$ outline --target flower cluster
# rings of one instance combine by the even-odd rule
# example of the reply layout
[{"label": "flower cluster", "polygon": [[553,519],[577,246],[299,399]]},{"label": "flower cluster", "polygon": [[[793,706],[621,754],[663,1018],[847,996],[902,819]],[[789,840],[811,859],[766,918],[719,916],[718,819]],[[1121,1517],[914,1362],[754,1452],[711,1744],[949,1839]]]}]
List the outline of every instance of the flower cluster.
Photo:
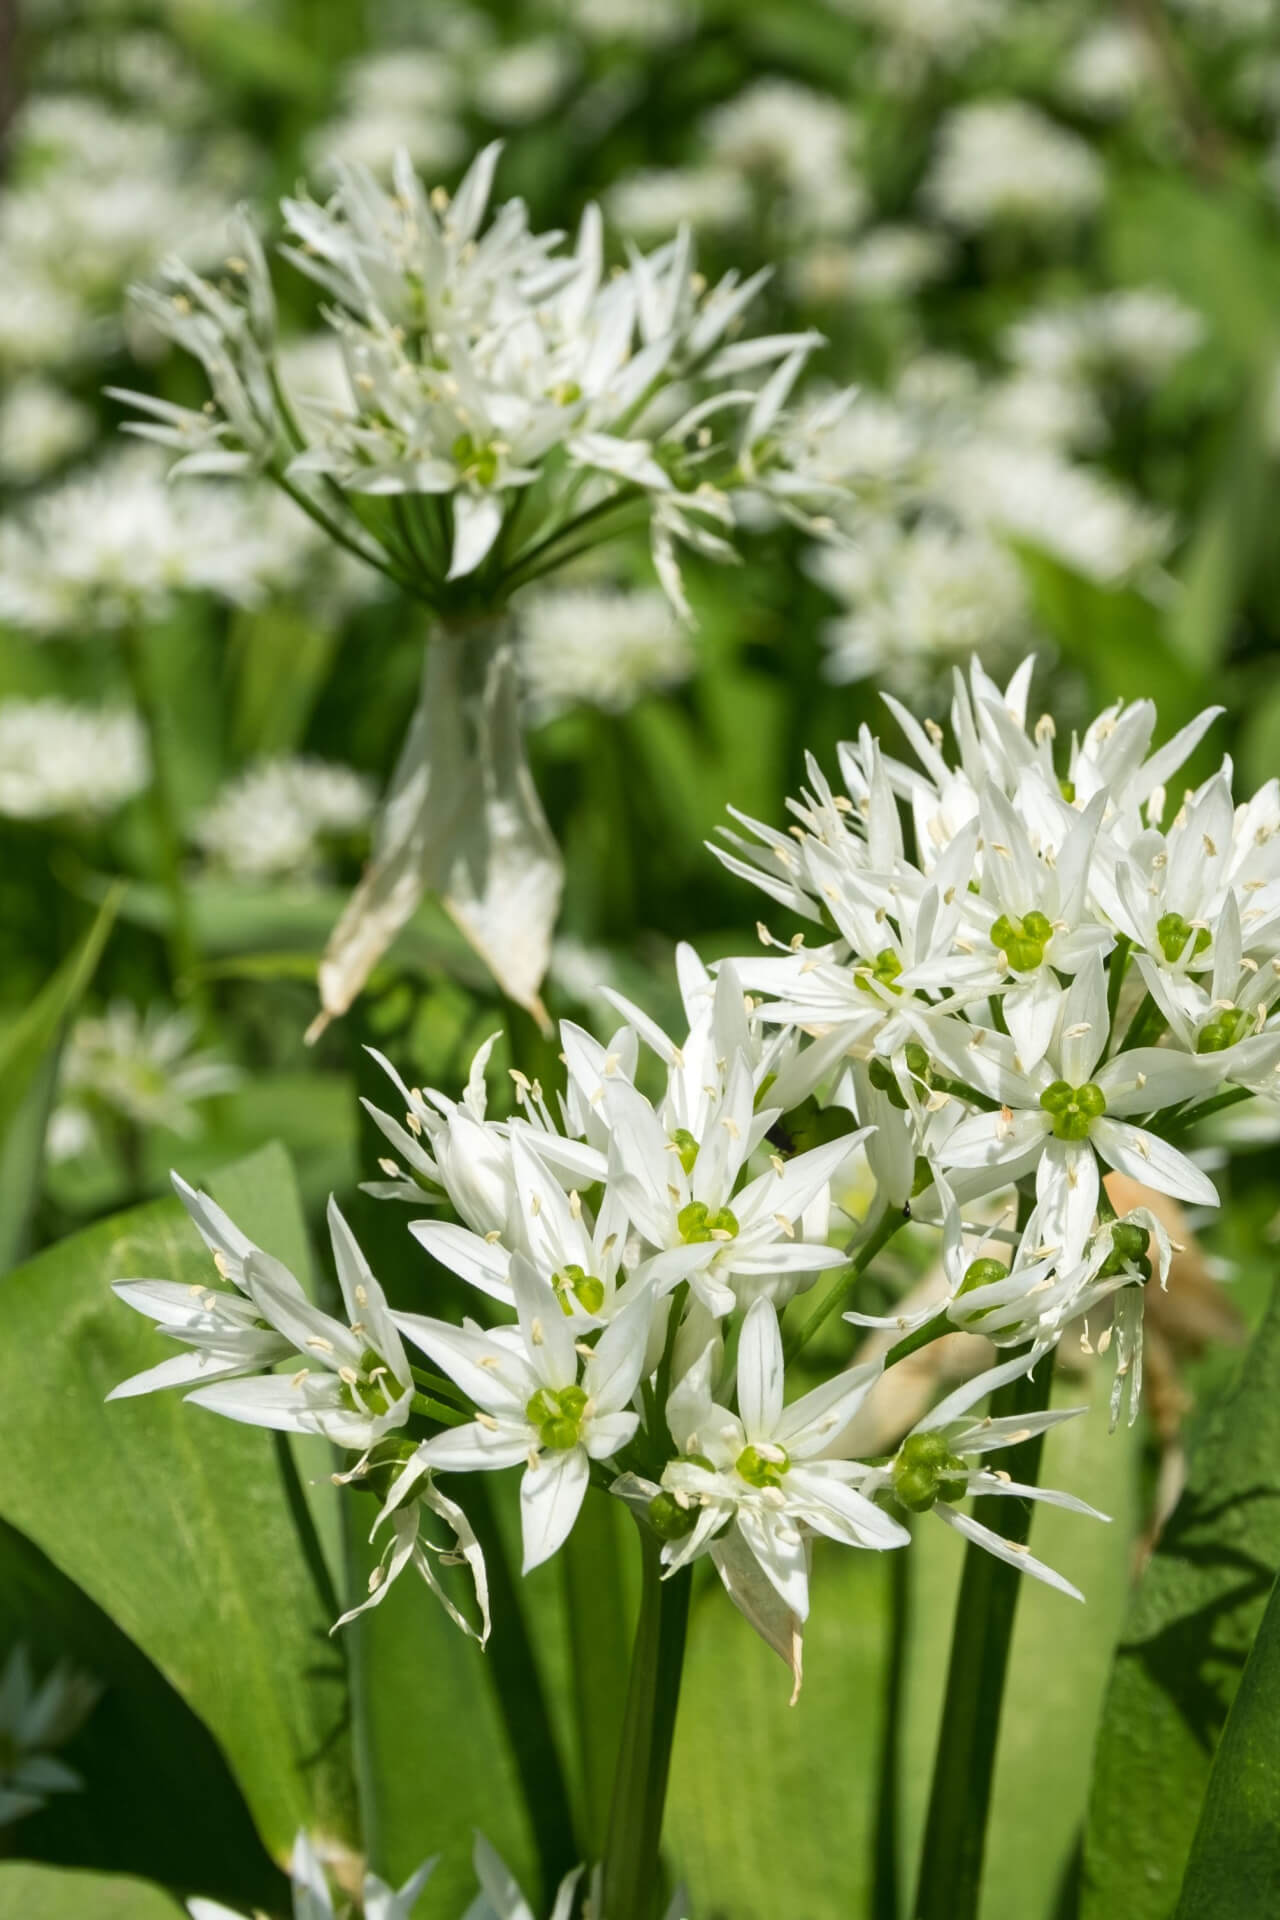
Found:
[{"label": "flower cluster", "polygon": [[[435,1488],[436,1477],[519,1468],[526,1571],[562,1546],[593,1483],[622,1497],[659,1538],[669,1574],[707,1554],[733,1600],[798,1674],[814,1541],[882,1551],[907,1543],[906,1516],[932,1509],[963,1533],[1052,1585],[1075,1589],[960,1505],[972,1492],[1082,1503],[1020,1484],[988,1465],[991,1454],[1067,1417],[1055,1410],[973,1418],[984,1396],[1027,1375],[1070,1323],[1111,1301],[1117,1372],[1112,1414],[1137,1405],[1144,1283],[1168,1277],[1170,1239],[1146,1207],[1117,1218],[1101,1183],[1104,1166],[1193,1205],[1215,1205],[1216,1190],[1184,1148],[1196,1117],[1258,1091],[1274,1095],[1280,1064],[1280,783],[1236,808],[1227,765],[1169,807],[1165,790],[1206,735],[1210,710],[1154,751],[1151,703],[1110,708],[1058,755],[1050,717],[1027,726],[1031,660],[1002,689],[977,666],[954,686],[951,757],[942,730],[889,703],[917,763],[892,758],[867,731],[841,750],[842,794],[813,765],[789,832],[743,817],[719,857],[819,934],[761,935],[767,951],[706,969],[688,947],[678,957],[688,1031],[675,1040],[614,992],[619,1027],[606,1044],[567,1020],[559,1030],[567,1081],[558,1099],[517,1072],[517,1112],[494,1119],[485,1077],[495,1041],[480,1049],[462,1100],[407,1087],[384,1058],[400,1110],[368,1109],[392,1151],[368,1192],[415,1208],[409,1230],[430,1260],[472,1292],[464,1319],[390,1309],[335,1207],[330,1222],[348,1321],[330,1318],[202,1197],[180,1188],[227,1284],[195,1295],[154,1282],[121,1282],[120,1293],[189,1349],[119,1391],[178,1383],[230,1417],[323,1434],[360,1456],[344,1478],[374,1482],[392,1536],[370,1600],[409,1562],[444,1596],[423,1530],[442,1520],[484,1603],[484,1567],[462,1510]],[[915,1314],[844,1316],[900,1335],[888,1364],[954,1328],[982,1333],[1005,1355],[926,1416],[887,1460],[852,1459],[845,1435],[885,1362],[839,1369],[796,1394],[791,1364],[907,1218],[940,1232],[945,1297]],[[853,1154],[864,1155],[876,1192],[848,1256],[831,1239]],[[421,1217],[444,1201],[454,1218]]]},{"label": "flower cluster", "polygon": [[[588,208],[571,251],[559,232],[532,233],[522,202],[510,201],[485,222],[500,150],[496,143],[478,155],[454,195],[425,189],[405,152],[396,155],[389,190],[361,165],[336,165],[336,190],[324,204],[301,195],[283,201],[287,258],[327,294],[325,317],[340,344],[348,381],[344,402],[301,414],[277,367],[275,303],[266,258],[247,217],[216,284],[171,261],[165,291],[138,289],[138,302],[153,324],[204,364],[214,405],[198,413],[143,395],[128,395],[149,418],[133,429],[179,451],[185,472],[270,472],[347,543],[435,606],[486,603],[555,566],[600,515],[633,506],[648,516],[657,571],[680,605],[677,545],[729,558],[735,493],[766,492],[792,513],[822,487],[792,467],[779,422],[814,335],[735,336],[765,276],[728,274],[710,287],[697,274],[688,233],[608,275],[600,213]],[[760,391],[740,377],[772,369]]]},{"label": "flower cluster", "polygon": [[98,818],[112,813],[147,786],[151,770],[144,731],[135,713],[128,709],[89,708],[50,697],[36,701],[10,700],[0,703],[0,814],[23,819],[62,817]]},{"label": "flower cluster", "polygon": [[349,767],[308,757],[281,758],[256,763],[226,783],[194,825],[194,837],[207,857],[235,874],[260,879],[311,875],[320,863],[324,843],[358,836],[367,828],[375,803],[369,781]]}]

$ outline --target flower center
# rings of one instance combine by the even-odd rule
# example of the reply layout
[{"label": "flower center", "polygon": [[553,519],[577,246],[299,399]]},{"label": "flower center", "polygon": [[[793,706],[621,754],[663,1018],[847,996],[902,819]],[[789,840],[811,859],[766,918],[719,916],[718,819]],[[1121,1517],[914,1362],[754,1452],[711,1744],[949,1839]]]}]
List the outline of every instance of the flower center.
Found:
[{"label": "flower center", "polygon": [[1158,942],[1165,959],[1174,965],[1186,956],[1187,943],[1192,942],[1190,959],[1195,959],[1209,948],[1212,936],[1206,927],[1195,928],[1179,913],[1170,911],[1162,915],[1157,922],[1156,933]]},{"label": "flower center", "polygon": [[967,1470],[962,1460],[952,1452],[943,1436],[937,1433],[928,1432],[909,1436],[902,1444],[892,1469],[893,1490],[899,1502],[911,1512],[927,1512],[939,1499],[948,1504],[962,1499],[967,1491]]},{"label": "flower center", "polygon": [[470,433],[463,433],[456,438],[451,449],[451,453],[463,479],[473,480],[483,487],[491,487],[496,479],[498,468],[498,458],[492,447],[476,441]]},{"label": "flower center", "polygon": [[1227,1008],[1219,1011],[1202,1027],[1196,1041],[1196,1053],[1201,1054],[1215,1053],[1227,1050],[1248,1033],[1253,1023],[1247,1010],[1236,1008]]},{"label": "flower center", "polygon": [[714,1239],[728,1240],[736,1237],[739,1231],[738,1219],[728,1207],[722,1207],[712,1212],[702,1201],[691,1201],[678,1212],[677,1227],[685,1244],[705,1243]]},{"label": "flower center", "polygon": [[1093,1120],[1106,1112],[1105,1094],[1096,1083],[1090,1082],[1074,1087],[1064,1080],[1056,1080],[1040,1094],[1040,1106],[1053,1117],[1053,1135],[1060,1140],[1079,1141],[1088,1137]]},{"label": "flower center", "polygon": [[1007,966],[1015,972],[1035,971],[1044,961],[1046,946],[1053,934],[1052,924],[1043,913],[1032,911],[1019,918],[1002,914],[993,924],[991,934],[993,946],[1004,955]]},{"label": "flower center", "polygon": [[764,1450],[748,1444],[739,1455],[735,1463],[736,1473],[751,1486],[762,1489],[779,1487],[789,1465],[789,1458],[783,1448],[771,1446]]},{"label": "flower center", "polygon": [[674,1541],[687,1535],[692,1529],[697,1519],[694,1507],[681,1505],[675,1495],[662,1489],[649,1502],[647,1513],[650,1525],[659,1538],[665,1541]]},{"label": "flower center", "polygon": [[1116,1276],[1131,1266],[1144,1281],[1150,1278],[1152,1269],[1148,1255],[1150,1240],[1149,1232],[1133,1222],[1121,1221],[1112,1226],[1112,1247],[1098,1271],[1098,1277],[1103,1278]]},{"label": "flower center", "polygon": [[570,1263],[554,1274],[552,1283],[560,1302],[562,1310],[566,1316],[572,1315],[574,1298],[587,1313],[594,1314],[599,1312],[605,1298],[605,1286],[599,1278],[588,1273],[578,1264]]},{"label": "flower center", "polygon": [[885,947],[871,961],[859,960],[853,968],[856,983],[866,991],[873,991],[873,983],[896,995],[901,993],[902,989],[894,983],[903,970],[901,958],[893,948]]},{"label": "flower center", "polygon": [[541,1388],[528,1402],[525,1410],[527,1422],[537,1430],[539,1446],[550,1451],[564,1451],[578,1445],[581,1437],[582,1416],[587,1403],[587,1395],[579,1385],[570,1385],[561,1389]]},{"label": "flower center", "polygon": [[671,1137],[672,1143],[676,1150],[682,1167],[686,1175],[691,1174],[700,1150],[700,1144],[692,1133],[686,1128],[681,1127],[674,1130]]}]

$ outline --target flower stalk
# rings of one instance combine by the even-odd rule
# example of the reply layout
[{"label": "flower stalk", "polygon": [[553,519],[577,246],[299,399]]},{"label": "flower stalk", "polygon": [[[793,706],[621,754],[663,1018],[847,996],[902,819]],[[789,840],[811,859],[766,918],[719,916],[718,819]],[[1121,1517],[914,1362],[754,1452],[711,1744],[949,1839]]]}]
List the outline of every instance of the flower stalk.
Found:
[{"label": "flower stalk", "polygon": [[603,1912],[612,1920],[652,1920],[657,1908],[661,1832],[683,1666],[692,1575],[687,1566],[663,1580],[659,1539],[642,1527],[642,1577],[641,1600],[603,1864]]},{"label": "flower stalk", "polygon": [[[914,1912],[915,1920],[977,1920],[986,1835],[1003,1698],[1020,1585],[1019,1570],[972,1543],[967,1547],[955,1616],[946,1694],[936,1754]],[[1052,1351],[1031,1371],[994,1392],[991,1402],[991,1418],[1039,1413],[1048,1407],[1053,1368]],[[1033,1510],[1030,1501],[984,1496],[975,1501],[974,1517],[1016,1548],[1026,1548]],[[1013,1478],[1031,1487],[1037,1484],[1044,1433],[1037,1432],[1009,1452],[1008,1466]]]}]

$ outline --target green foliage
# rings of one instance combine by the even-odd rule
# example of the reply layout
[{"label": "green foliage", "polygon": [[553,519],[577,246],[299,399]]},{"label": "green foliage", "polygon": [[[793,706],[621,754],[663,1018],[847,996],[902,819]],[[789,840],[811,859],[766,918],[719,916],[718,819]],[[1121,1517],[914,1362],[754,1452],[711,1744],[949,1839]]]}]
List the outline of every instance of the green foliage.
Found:
[{"label": "green foliage", "polygon": [[1086,1843],[1082,1920],[1105,1920],[1121,1910],[1136,1920],[1166,1920],[1173,1913],[1214,1751],[1280,1562],[1280,1490],[1274,1465],[1280,1454],[1280,1295],[1278,1290],[1244,1360],[1237,1383],[1208,1410],[1191,1456],[1186,1489],[1146,1570],[1123,1628],[1101,1723]]},{"label": "green foliage", "polygon": [[16,1863],[0,1863],[0,1910],[22,1916],[22,1920],[180,1920],[183,1910],[179,1904],[156,1888],[135,1879]]},{"label": "green foliage", "polygon": [[[161,1357],[162,1344],[141,1318],[122,1309],[109,1289],[112,1278],[148,1276],[207,1283],[208,1257],[176,1200],[164,1200],[102,1223],[40,1255],[3,1281],[6,1337],[0,1349],[0,1397],[6,1409],[6,1444],[0,1455],[0,1516],[21,1531],[137,1645],[218,1739],[268,1848],[283,1861],[301,1824],[344,1839],[352,1836],[353,1792],[344,1733],[349,1710],[342,1647],[328,1639],[328,1618],[297,1536],[269,1437],[211,1417],[199,1418],[174,1395],[104,1404],[113,1385]],[[210,1183],[215,1195],[270,1250],[305,1272],[305,1237],[287,1156],[278,1146],[226,1170]]]},{"label": "green foliage", "polygon": [[1274,1588],[1218,1745],[1177,1907],[1177,1920],[1238,1920],[1239,1916],[1265,1913],[1280,1885],[1280,1771],[1277,1767],[1277,1718],[1280,1707],[1280,1610]]}]

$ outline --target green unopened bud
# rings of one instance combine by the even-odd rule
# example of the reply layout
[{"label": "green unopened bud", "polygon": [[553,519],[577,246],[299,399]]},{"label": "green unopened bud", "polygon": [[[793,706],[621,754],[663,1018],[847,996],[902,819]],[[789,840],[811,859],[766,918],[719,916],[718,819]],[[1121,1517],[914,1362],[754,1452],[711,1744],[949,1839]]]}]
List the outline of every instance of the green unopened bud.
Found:
[{"label": "green unopened bud", "polygon": [[889,1063],[881,1056],[874,1056],[867,1065],[868,1077],[873,1088],[884,1094],[895,1108],[901,1111],[906,1111],[907,1103],[900,1089]]},{"label": "green unopened bud", "polygon": [[991,937],[993,945],[1004,954],[1009,967],[1016,971],[1033,971],[1043,963],[1046,947],[1053,934],[1052,924],[1043,913],[1032,911],[1018,919],[1003,914],[992,924]]},{"label": "green unopened bud", "polygon": [[892,1469],[893,1490],[900,1503],[911,1512],[926,1512],[940,1499],[948,1504],[963,1498],[967,1491],[967,1471],[962,1460],[952,1452],[943,1436],[937,1433],[927,1432],[909,1436],[902,1444]]},{"label": "green unopened bud", "polygon": [[985,1257],[974,1260],[967,1268],[958,1292],[962,1294],[996,1283],[1008,1277],[1009,1268],[994,1257]]},{"label": "green unopened bud", "polygon": [[699,1154],[700,1144],[689,1130],[681,1127],[674,1130],[672,1136],[672,1145],[676,1148],[681,1165],[686,1175],[691,1174]]},{"label": "green unopened bud", "polygon": [[910,1198],[916,1198],[934,1185],[935,1179],[934,1169],[926,1156],[918,1155],[915,1160]]},{"label": "green unopened bud", "polygon": [[931,1064],[928,1050],[918,1042],[907,1042],[904,1052],[908,1069],[913,1076],[920,1079],[928,1079]]},{"label": "green unopened bud", "polygon": [[692,1506],[682,1506],[674,1494],[664,1490],[654,1496],[648,1504],[647,1515],[650,1526],[663,1541],[674,1541],[687,1535],[692,1529],[696,1520],[696,1512]]},{"label": "green unopened bud", "polygon": [[1061,796],[1068,804],[1073,804],[1076,799],[1076,786],[1073,781],[1064,778],[1059,780],[1059,788]]},{"label": "green unopened bud", "polygon": [[[1179,913],[1170,911],[1163,914],[1158,920],[1156,929],[1157,939],[1165,959],[1173,965],[1185,958],[1194,960],[1209,948],[1212,934],[1204,927],[1195,928]],[[1190,941],[1192,945],[1189,955],[1185,952]]]},{"label": "green unopened bud", "polygon": [[736,1470],[741,1478],[754,1487],[762,1489],[780,1486],[789,1464],[788,1457],[783,1449],[771,1447],[767,1454],[749,1444],[739,1455],[735,1463]]},{"label": "green unopened bud", "polygon": [[1105,1094],[1096,1083],[1088,1082],[1074,1088],[1066,1080],[1056,1080],[1041,1093],[1040,1106],[1053,1116],[1053,1132],[1056,1138],[1067,1141],[1079,1141],[1089,1137],[1092,1121],[1106,1112]]}]

